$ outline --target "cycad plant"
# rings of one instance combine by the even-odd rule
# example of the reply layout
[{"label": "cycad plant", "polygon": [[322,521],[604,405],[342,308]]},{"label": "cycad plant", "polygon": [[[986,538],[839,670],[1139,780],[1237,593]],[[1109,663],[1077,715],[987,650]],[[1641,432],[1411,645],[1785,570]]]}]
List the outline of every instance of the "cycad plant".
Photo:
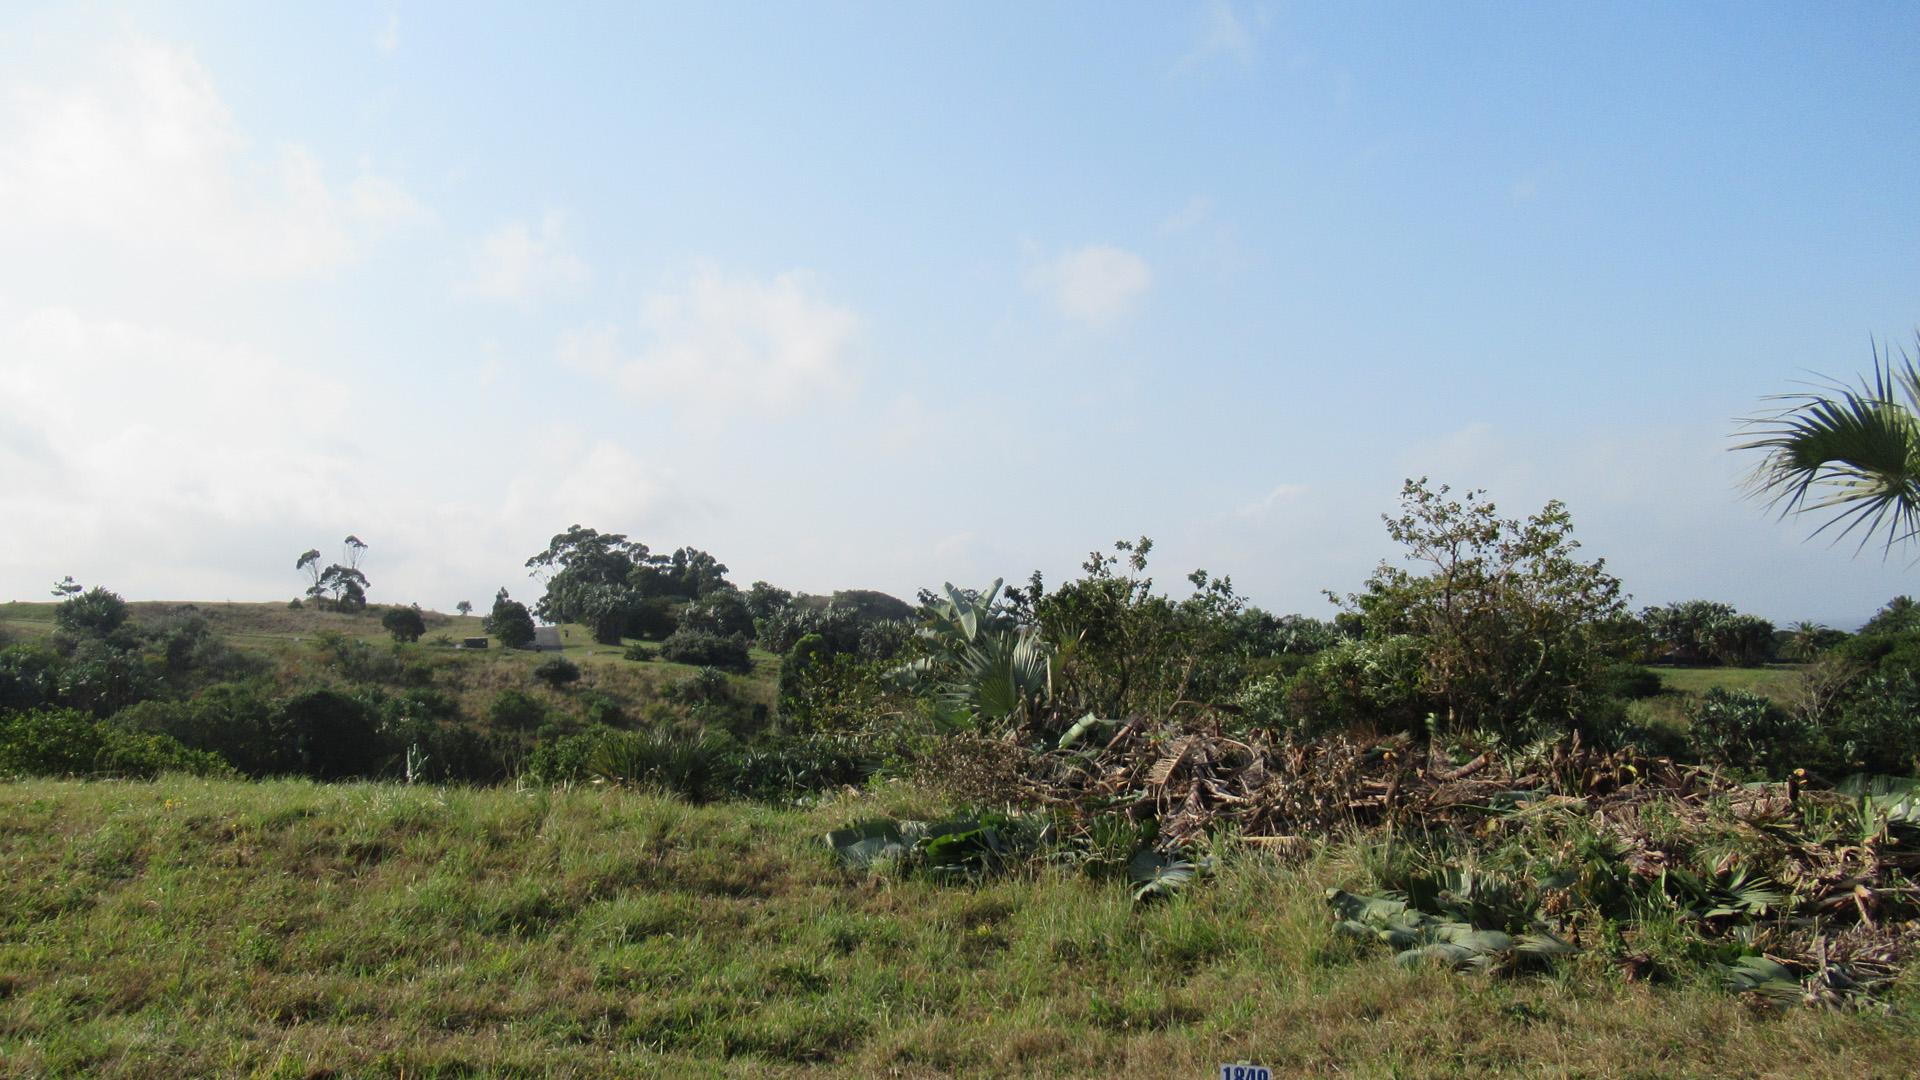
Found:
[{"label": "cycad plant", "polygon": [[1840,525],[1836,538],[1860,531],[1860,547],[1879,536],[1888,550],[1920,535],[1920,368],[1903,349],[1896,355],[1875,345],[1873,371],[1855,386],[1831,379],[1822,391],[1777,396],[1787,406],[1773,414],[1744,421],[1756,436],[1735,449],[1763,451],[1764,456],[1749,478],[1751,491],[1786,514],[1810,511],[1832,513],[1813,535]]}]

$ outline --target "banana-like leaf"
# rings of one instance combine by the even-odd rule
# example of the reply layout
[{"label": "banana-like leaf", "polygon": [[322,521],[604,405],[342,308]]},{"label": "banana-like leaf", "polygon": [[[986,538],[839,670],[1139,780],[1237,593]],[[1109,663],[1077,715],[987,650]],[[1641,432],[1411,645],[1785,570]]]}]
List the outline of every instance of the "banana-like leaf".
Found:
[{"label": "banana-like leaf", "polygon": [[1182,856],[1162,853],[1144,847],[1134,855],[1129,864],[1129,876],[1134,888],[1133,897],[1136,902],[1172,895],[1187,886],[1204,868],[1204,864],[1191,861]]},{"label": "banana-like leaf", "polygon": [[1803,999],[1804,991],[1799,979],[1792,970],[1777,962],[1763,956],[1747,955],[1729,964],[1721,964],[1719,967],[1730,988],[1739,993],[1754,993],[1782,1003],[1796,1002]]},{"label": "banana-like leaf", "polygon": [[866,868],[882,858],[901,858],[910,851],[913,842],[910,836],[914,830],[904,827],[918,824],[887,820],[878,820],[858,824],[842,829],[829,832],[824,839],[846,865],[857,868]]}]

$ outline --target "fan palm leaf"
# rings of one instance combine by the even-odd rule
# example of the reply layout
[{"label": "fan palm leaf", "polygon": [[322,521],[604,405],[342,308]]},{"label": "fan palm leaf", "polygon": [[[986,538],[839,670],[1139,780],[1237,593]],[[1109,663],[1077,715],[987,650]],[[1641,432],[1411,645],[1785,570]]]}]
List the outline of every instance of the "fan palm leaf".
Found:
[{"label": "fan palm leaf", "polygon": [[1813,531],[1815,536],[1838,526],[1836,540],[1859,531],[1861,548],[1877,536],[1883,538],[1887,550],[1920,536],[1920,368],[1904,350],[1899,355],[1874,347],[1874,371],[1856,386],[1834,381],[1823,391],[1776,396],[1788,405],[1774,414],[1744,421],[1755,437],[1735,447],[1765,454],[1748,478],[1750,494],[1765,499],[1783,514],[1830,511],[1833,516]]}]

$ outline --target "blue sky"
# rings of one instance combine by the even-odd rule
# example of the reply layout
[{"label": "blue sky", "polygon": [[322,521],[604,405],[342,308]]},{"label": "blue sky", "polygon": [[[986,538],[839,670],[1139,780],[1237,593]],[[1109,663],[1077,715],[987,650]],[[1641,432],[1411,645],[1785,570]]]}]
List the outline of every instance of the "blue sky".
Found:
[{"label": "blue sky", "polygon": [[63,573],[140,598],[270,599],[298,592],[293,556],[353,531],[367,541],[374,599],[438,606],[534,589],[519,564],[570,523],[714,551],[743,583],[888,589],[1071,572],[1090,548],[1147,533],[1164,582],[1204,565],[1273,610],[1321,613],[1391,551],[1380,523],[1406,475],[1481,488],[1515,516],[1562,498],[1589,553],[1605,557],[1640,604],[1709,596],[1776,619],[1855,624],[1893,594],[1920,591],[1920,566],[1829,546],[1740,496],[1734,422],[1811,372],[1851,375],[1869,365],[1873,339],[1912,346],[1920,315],[1920,11],[1905,5],[1358,6],[1220,3],[1147,5],[613,4],[538,11],[470,5],[16,5],[0,21],[0,597],[38,598]]}]

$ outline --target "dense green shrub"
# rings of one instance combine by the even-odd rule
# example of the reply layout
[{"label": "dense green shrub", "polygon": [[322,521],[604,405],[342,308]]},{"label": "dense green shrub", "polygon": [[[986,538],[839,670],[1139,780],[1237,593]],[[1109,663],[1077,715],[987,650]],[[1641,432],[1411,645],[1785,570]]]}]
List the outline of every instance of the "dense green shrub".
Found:
[{"label": "dense green shrub", "polygon": [[292,762],[300,773],[320,779],[375,776],[393,751],[381,734],[372,712],[363,702],[332,690],[318,689],[298,694],[281,705],[279,723],[290,742]]},{"label": "dense green shrub", "polygon": [[770,801],[782,801],[829,789],[864,783],[879,767],[881,757],[867,740],[845,736],[817,735],[761,739],[728,754],[732,778],[729,789],[742,797]]},{"label": "dense green shrub", "polygon": [[723,636],[707,631],[681,628],[669,635],[659,648],[661,658],[672,662],[702,666],[710,666],[743,673],[752,670],[749,641],[742,635]]},{"label": "dense green shrub", "polygon": [[1596,697],[1636,700],[1652,697],[1662,693],[1663,683],[1657,673],[1638,663],[1621,660],[1605,663],[1598,669],[1592,691]]},{"label": "dense green shrub", "polygon": [[696,802],[706,801],[727,791],[732,777],[724,739],[634,732],[602,733],[587,755],[586,772],[596,778],[611,782],[656,786]]},{"label": "dense green shrub", "polygon": [[1821,765],[1831,774],[1854,772],[1900,775],[1920,775],[1920,667],[1885,667],[1867,674],[1855,684],[1835,719],[1818,733],[1825,752]]},{"label": "dense green shrub", "polygon": [[131,731],[102,722],[87,713],[73,709],[40,709],[0,715],[0,775],[35,775],[117,777],[149,777],[165,771],[182,771],[205,775],[228,775],[233,771],[219,755],[190,749],[167,735]]},{"label": "dense green shrub", "polygon": [[1419,680],[1410,683],[1394,656],[1358,657],[1363,666],[1388,669],[1365,673],[1363,684],[1391,702],[1405,702],[1417,693],[1437,698],[1436,718],[1442,731],[1486,730],[1520,740],[1561,734],[1573,726],[1602,664],[1616,656],[1615,627],[1625,610],[1618,581],[1600,560],[1582,560],[1567,509],[1556,500],[1523,521],[1501,518],[1482,492],[1471,491],[1455,499],[1445,485],[1433,489],[1425,479],[1407,481],[1401,493],[1402,514],[1386,520],[1389,536],[1404,549],[1402,566],[1384,561],[1348,603],[1369,642],[1408,636],[1419,662]]},{"label": "dense green shrub", "polygon": [[381,619],[382,626],[389,632],[395,642],[407,643],[417,641],[425,633],[426,627],[421,611],[416,607],[391,607],[384,612]]},{"label": "dense green shrub", "polygon": [[83,593],[72,596],[57,606],[54,613],[56,626],[61,630],[70,633],[94,637],[106,637],[121,627],[128,618],[128,604],[117,594],[97,586]]},{"label": "dense green shrub", "polygon": [[1770,699],[1752,692],[1713,687],[1688,710],[1689,744],[1697,759],[1708,763],[1758,769],[1775,775],[1815,763],[1810,759],[1815,750],[1813,733],[1802,723]]},{"label": "dense green shrub", "polygon": [[511,689],[500,692],[489,705],[488,718],[490,725],[497,729],[512,731],[531,731],[537,729],[547,720],[547,708],[538,700],[518,690]]},{"label": "dense green shrub", "polygon": [[53,701],[58,689],[60,660],[57,654],[35,645],[19,644],[0,648],[0,713],[37,708]]},{"label": "dense green shrub", "polygon": [[677,627],[681,602],[665,597],[654,597],[636,601],[629,610],[626,623],[626,634],[650,641],[661,641],[671,635]]},{"label": "dense green shrub", "polygon": [[245,683],[222,683],[211,686],[189,701],[144,701],[114,715],[113,724],[127,730],[170,736],[191,749],[217,754],[242,772],[257,777],[298,769],[291,734],[280,722],[284,716],[259,688]]},{"label": "dense green shrub", "polygon": [[497,594],[490,613],[483,621],[483,628],[509,648],[524,648],[531,644],[534,638],[534,623],[531,614],[524,604],[511,600],[503,587]]},{"label": "dense green shrub", "polygon": [[123,643],[97,638],[84,638],[71,643],[71,651],[63,658],[58,672],[57,701],[66,706],[83,709],[103,718],[140,701],[156,696],[162,688],[158,673],[139,654],[124,647]]},{"label": "dense green shrub", "polygon": [[583,732],[543,741],[526,758],[523,774],[527,779],[540,783],[561,783],[581,781],[592,778],[591,763],[601,743],[625,733],[611,727],[596,725]]},{"label": "dense green shrub", "polygon": [[1375,639],[1344,642],[1314,655],[1311,661],[1284,684],[1284,698],[1275,715],[1284,728],[1297,736],[1310,737],[1360,726],[1385,731],[1424,731],[1429,717],[1441,707],[1441,700],[1424,687],[1425,654],[1420,639],[1404,634]]},{"label": "dense green shrub", "polygon": [[564,657],[556,656],[542,662],[534,668],[533,674],[535,678],[556,690],[565,685],[578,681],[582,674],[577,664]]},{"label": "dense green shrub", "polygon": [[580,734],[562,737],[542,744],[528,758],[525,775],[539,783],[576,782],[591,779],[658,786],[698,802],[724,796],[780,801],[841,786],[863,783],[876,769],[879,758],[870,746],[859,739],[815,736],[765,739],[744,745],[723,737],[699,737],[622,731],[598,726]]},{"label": "dense green shrub", "polygon": [[579,695],[582,716],[590,724],[614,727],[623,727],[627,725],[628,719],[625,708],[619,700],[599,690],[589,689]]}]

